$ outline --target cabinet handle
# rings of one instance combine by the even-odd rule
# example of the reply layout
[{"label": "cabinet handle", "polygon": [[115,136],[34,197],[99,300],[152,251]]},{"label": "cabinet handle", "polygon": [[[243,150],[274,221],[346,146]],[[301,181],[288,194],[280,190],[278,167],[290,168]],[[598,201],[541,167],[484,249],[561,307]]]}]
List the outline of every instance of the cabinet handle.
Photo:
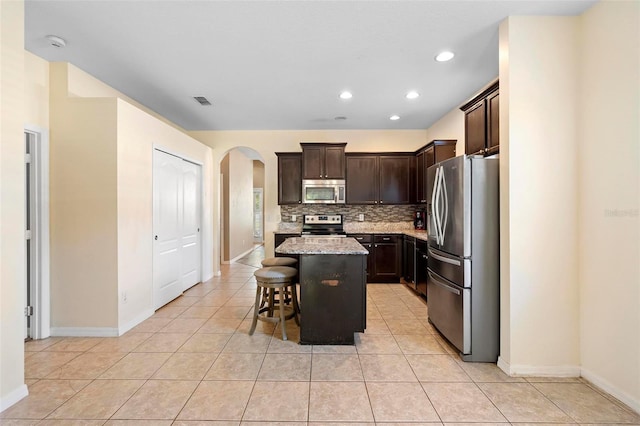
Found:
[{"label": "cabinet handle", "polygon": [[379,246],[377,244],[373,246],[377,248]]},{"label": "cabinet handle", "polygon": [[390,239],[390,237],[385,237],[384,236],[383,241],[389,241]]}]

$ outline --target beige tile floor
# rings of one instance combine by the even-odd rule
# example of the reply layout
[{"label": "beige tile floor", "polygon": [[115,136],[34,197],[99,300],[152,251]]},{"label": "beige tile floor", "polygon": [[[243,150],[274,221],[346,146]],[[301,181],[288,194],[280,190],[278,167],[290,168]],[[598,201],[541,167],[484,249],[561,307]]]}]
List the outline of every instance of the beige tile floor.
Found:
[{"label": "beige tile floor", "polygon": [[290,341],[282,341],[280,329],[261,322],[254,336],[248,336],[255,284],[252,274],[262,255],[259,249],[239,263],[224,266],[222,276],[198,285],[120,338],[52,338],[25,343],[25,373],[30,395],[0,414],[1,425],[198,425],[283,424],[299,425],[448,424],[502,425],[507,424],[640,424],[640,416],[581,379],[517,378],[507,376],[493,364],[464,363],[427,321],[427,305],[406,287],[398,284],[369,284],[367,290],[368,327],[366,333],[356,335],[356,346],[298,346],[299,331],[292,320],[286,326]]}]

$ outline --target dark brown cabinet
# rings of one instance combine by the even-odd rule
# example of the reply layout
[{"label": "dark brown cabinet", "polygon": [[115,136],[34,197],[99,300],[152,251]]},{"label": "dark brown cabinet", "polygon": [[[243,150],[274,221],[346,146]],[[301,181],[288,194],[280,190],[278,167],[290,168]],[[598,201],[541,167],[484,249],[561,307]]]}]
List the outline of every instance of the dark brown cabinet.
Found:
[{"label": "dark brown cabinet", "polygon": [[301,169],[302,163],[302,153],[276,153],[278,160],[278,205],[291,204],[300,204],[302,201]]},{"label": "dark brown cabinet", "polygon": [[395,234],[354,234],[349,236],[354,238],[370,252],[367,258],[367,282],[381,282],[398,283],[402,272],[403,236]]},{"label": "dark brown cabinet", "polygon": [[346,154],[346,161],[347,176],[346,181],[346,204],[409,204],[414,202],[415,158],[413,154],[380,154],[365,153],[361,154]]},{"label": "dark brown cabinet", "polygon": [[345,149],[346,143],[325,144],[323,143],[301,143],[302,149],[302,179],[345,179]]},{"label": "dark brown cabinet", "polygon": [[465,114],[465,153],[468,155],[480,154],[485,155],[492,155],[499,152],[499,83],[496,81],[483,90],[460,108]]},{"label": "dark brown cabinet", "polygon": [[363,247],[369,251],[366,264],[367,270],[366,277],[368,282],[375,282],[371,280],[375,271],[374,263],[373,246],[373,234],[353,234],[348,236],[356,239]]},{"label": "dark brown cabinet", "polygon": [[427,168],[439,162],[456,156],[456,140],[434,140],[418,150],[416,154],[416,203],[427,203]]},{"label": "dark brown cabinet", "polygon": [[402,235],[379,235],[374,235],[373,250],[373,254],[374,273],[371,278],[373,282],[398,282],[401,274],[402,250]]}]

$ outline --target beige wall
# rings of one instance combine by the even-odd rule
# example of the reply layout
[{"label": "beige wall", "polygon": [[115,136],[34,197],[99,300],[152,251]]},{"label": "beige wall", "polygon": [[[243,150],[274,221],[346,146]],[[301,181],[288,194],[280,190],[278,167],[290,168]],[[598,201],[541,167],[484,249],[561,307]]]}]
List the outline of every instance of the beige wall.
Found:
[{"label": "beige wall", "polygon": [[25,305],[24,292],[25,269],[24,218],[24,115],[24,7],[22,1],[0,1],[0,111],[0,212],[0,407],[0,411],[8,407],[27,394],[24,378],[24,324],[23,309]]},{"label": "beige wall", "polygon": [[[120,298],[118,313],[119,332],[127,330],[152,313],[153,229],[152,191],[153,181],[153,149],[156,147],[201,165],[203,181],[202,196],[203,204],[201,245],[203,245],[203,256],[201,260],[203,281],[213,276],[212,247],[211,241],[213,232],[212,213],[212,200],[211,150],[175,128],[170,126],[123,100],[117,99],[117,177],[118,197],[117,208],[118,246],[118,283],[117,294]],[[127,301],[123,301],[123,292],[127,295]]]},{"label": "beige wall", "polygon": [[90,329],[98,333],[102,330],[117,328],[117,292],[118,273],[117,254],[117,104],[115,98],[68,99],[66,95],[67,65],[63,63],[52,63],[50,79],[52,88],[51,103],[50,180],[51,282],[51,330],[53,335],[63,335],[73,333],[79,328]]},{"label": "beige wall", "polygon": [[465,152],[465,138],[464,113],[459,108],[455,108],[440,119],[427,129],[427,141],[442,139],[453,139],[457,140],[456,147],[456,156],[463,155]]},{"label": "beige wall", "polygon": [[[265,165],[265,187],[264,191],[265,223],[265,247],[267,256],[273,255],[273,233],[277,228],[280,221],[280,209],[277,203],[277,159],[274,152],[301,152],[300,142],[347,142],[346,152],[387,151],[414,151],[427,143],[426,132],[422,130],[406,130],[402,131],[384,130],[341,130],[295,131],[281,130],[279,131],[196,131],[188,133],[198,140],[213,148],[214,164],[218,166],[214,172],[214,176],[219,176],[219,163],[229,150],[235,147],[247,147],[255,151]],[[214,210],[215,214],[214,223],[219,223],[219,200],[216,196]],[[217,178],[214,187],[218,186]]]},{"label": "beige wall", "polygon": [[502,334],[500,364],[514,374],[579,375],[579,295],[577,271],[577,169],[576,152],[578,145],[576,126],[578,86],[576,82],[578,51],[577,17],[510,17],[500,28],[500,38],[508,36],[508,63],[503,63],[500,69],[501,103],[504,95],[508,102],[508,111],[501,110],[501,117],[508,121],[508,132],[501,136],[501,171],[508,167],[508,173],[501,176],[501,196],[505,199],[508,212],[501,220],[501,250],[508,253],[509,262],[502,261],[501,286],[510,296],[502,298],[501,322],[509,331]]},{"label": "beige wall", "polygon": [[25,124],[30,125],[35,125],[43,129],[49,129],[49,62],[24,50],[24,76],[25,116]]},{"label": "beige wall", "polygon": [[[211,150],[175,128],[121,99],[110,97],[79,97],[79,93],[91,95],[90,77],[67,63],[51,63],[51,242],[52,334],[105,335],[121,334],[152,314],[152,235],[153,231],[152,190],[152,148],[157,147],[202,165],[203,175],[202,272],[203,280],[213,275],[213,246]],[[82,91],[76,89],[73,97],[67,97],[68,90],[81,75]],[[104,86],[101,82],[95,81],[97,93]]]},{"label": "beige wall", "polygon": [[253,160],[253,188],[264,188],[264,163],[258,160]]},{"label": "beige wall", "polygon": [[229,169],[228,179],[226,183],[228,187],[228,222],[229,226],[227,235],[229,252],[227,260],[233,259],[245,253],[253,248],[253,208],[252,204],[253,196],[253,161],[237,150],[233,150],[228,153]]},{"label": "beige wall", "polygon": [[578,247],[579,257],[578,262],[580,285],[580,345],[583,376],[607,390],[640,412],[640,218],[638,213],[640,192],[640,2],[603,1],[595,5],[580,18],[581,41],[579,86],[581,107],[578,127],[579,223]]}]

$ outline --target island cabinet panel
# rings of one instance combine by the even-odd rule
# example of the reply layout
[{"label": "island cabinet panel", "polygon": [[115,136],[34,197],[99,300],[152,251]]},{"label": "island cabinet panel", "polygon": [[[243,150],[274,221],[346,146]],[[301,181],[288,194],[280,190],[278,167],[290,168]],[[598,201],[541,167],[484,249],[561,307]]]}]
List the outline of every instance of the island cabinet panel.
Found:
[{"label": "island cabinet panel", "polygon": [[345,149],[346,143],[331,144],[317,143],[301,143],[302,149],[302,175],[303,179],[345,179]]},{"label": "island cabinet panel", "polygon": [[364,272],[367,258],[363,255],[309,255],[301,254],[300,259],[300,273],[301,305],[300,344],[354,344],[354,332],[364,332],[366,325],[366,282]]},{"label": "island cabinet panel", "polygon": [[456,146],[457,140],[434,140],[418,150],[416,154],[416,202],[421,203],[427,203],[427,169],[433,165],[449,158],[455,157],[456,153]]},{"label": "island cabinet panel", "polygon": [[301,170],[302,162],[302,155],[299,153],[276,153],[278,160],[278,205],[293,204],[301,204],[302,200]]},{"label": "island cabinet panel", "polygon": [[495,81],[490,84],[460,108],[465,114],[465,153],[468,155],[492,155],[499,152],[499,82]]},{"label": "island cabinet panel", "polygon": [[348,153],[346,157],[346,204],[410,204],[414,202],[415,194],[415,154],[384,154],[362,153],[354,154]]}]

